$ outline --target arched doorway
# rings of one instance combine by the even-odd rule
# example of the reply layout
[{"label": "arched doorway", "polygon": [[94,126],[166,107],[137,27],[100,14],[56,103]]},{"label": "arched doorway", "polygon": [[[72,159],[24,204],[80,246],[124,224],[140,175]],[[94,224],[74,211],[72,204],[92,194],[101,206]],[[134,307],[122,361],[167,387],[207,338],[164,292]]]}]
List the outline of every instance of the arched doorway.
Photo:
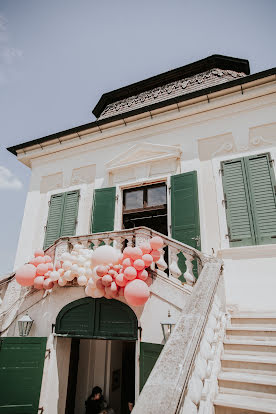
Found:
[{"label": "arched doorway", "polygon": [[116,411],[123,414],[128,412],[127,407],[128,400],[134,399],[135,387],[135,376],[136,358],[135,358],[138,323],[135,313],[125,304],[117,300],[85,298],[71,302],[58,313],[55,330],[56,334],[61,336],[71,338],[71,349],[65,414],[81,414],[85,412],[84,403],[90,393],[93,386],[98,385],[103,389],[106,398]]}]

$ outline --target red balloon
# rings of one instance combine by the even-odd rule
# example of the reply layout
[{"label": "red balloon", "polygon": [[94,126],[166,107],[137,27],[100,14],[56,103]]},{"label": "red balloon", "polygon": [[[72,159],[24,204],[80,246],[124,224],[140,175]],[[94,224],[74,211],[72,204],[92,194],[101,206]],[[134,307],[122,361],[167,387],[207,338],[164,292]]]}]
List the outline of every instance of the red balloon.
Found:
[{"label": "red balloon", "polygon": [[42,249],[38,249],[34,252],[34,256],[37,257],[43,257],[44,255],[44,251]]},{"label": "red balloon", "polygon": [[138,273],[137,278],[138,278],[144,281],[148,278],[148,273],[145,269],[139,272]]},{"label": "red balloon", "polygon": [[154,237],[150,240],[151,249],[152,248],[153,250],[157,250],[163,247],[163,240],[160,236],[156,236]]},{"label": "red balloon", "polygon": [[124,274],[126,279],[131,280],[135,279],[137,275],[137,271],[134,267],[130,266],[128,267],[124,270]]},{"label": "red balloon", "polygon": [[108,273],[114,280],[118,274],[115,270],[111,269],[108,271]]},{"label": "red balloon", "polygon": [[24,265],[16,271],[15,277],[17,282],[22,286],[31,286],[34,284],[34,280],[36,276],[36,267],[32,264],[26,264]]},{"label": "red balloon", "polygon": [[151,253],[151,255],[153,259],[154,262],[156,262],[160,259],[161,255],[159,251],[157,250],[153,250]]},{"label": "red balloon", "polygon": [[126,300],[129,305],[134,306],[140,306],[145,304],[149,297],[150,293],[149,289],[147,285],[144,281],[137,279],[136,280],[130,281],[126,286],[124,291],[124,295]]},{"label": "red balloon", "polygon": [[145,263],[142,259],[138,259],[134,261],[134,265],[133,265],[136,270],[139,271],[143,270],[146,267]]},{"label": "red balloon", "polygon": [[104,287],[103,283],[102,282],[102,278],[101,278],[97,280],[96,283],[96,288],[101,289],[105,288]]},{"label": "red balloon", "polygon": [[37,276],[43,276],[46,272],[47,274],[48,268],[48,264],[44,263],[42,263],[38,265],[36,269],[36,272]]},{"label": "red balloon", "polygon": [[124,287],[120,287],[118,291],[119,295],[120,296],[124,296]]},{"label": "red balloon", "polygon": [[142,259],[141,258],[143,254],[142,250],[138,247],[134,247],[133,249],[132,247],[132,250],[130,254],[131,259],[134,261],[138,259]]}]

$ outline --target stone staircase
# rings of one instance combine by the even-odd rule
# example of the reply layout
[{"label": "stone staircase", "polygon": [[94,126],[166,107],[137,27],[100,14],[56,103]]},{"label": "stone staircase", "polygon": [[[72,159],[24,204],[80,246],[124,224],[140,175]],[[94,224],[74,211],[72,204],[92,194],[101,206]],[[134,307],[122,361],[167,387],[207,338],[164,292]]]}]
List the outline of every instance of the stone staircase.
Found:
[{"label": "stone staircase", "polygon": [[215,414],[276,413],[276,315],[269,315],[265,316],[257,315],[247,315],[234,316],[231,319],[231,323],[227,328],[224,343],[224,351],[221,360],[221,371],[218,377],[218,384],[219,392],[214,402],[215,410]]}]

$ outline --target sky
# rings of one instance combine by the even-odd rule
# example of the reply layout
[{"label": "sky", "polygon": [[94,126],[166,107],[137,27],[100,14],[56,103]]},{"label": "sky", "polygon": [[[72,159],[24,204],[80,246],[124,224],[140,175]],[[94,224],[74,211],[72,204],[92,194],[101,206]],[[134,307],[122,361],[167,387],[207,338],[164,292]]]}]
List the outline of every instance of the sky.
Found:
[{"label": "sky", "polygon": [[0,276],[12,271],[31,173],[30,169],[18,161],[5,148],[90,122],[95,119],[91,112],[103,93],[198,60],[213,54],[219,54],[249,59],[252,74],[276,66],[275,40],[276,36],[276,0],[89,0],[0,0]]}]

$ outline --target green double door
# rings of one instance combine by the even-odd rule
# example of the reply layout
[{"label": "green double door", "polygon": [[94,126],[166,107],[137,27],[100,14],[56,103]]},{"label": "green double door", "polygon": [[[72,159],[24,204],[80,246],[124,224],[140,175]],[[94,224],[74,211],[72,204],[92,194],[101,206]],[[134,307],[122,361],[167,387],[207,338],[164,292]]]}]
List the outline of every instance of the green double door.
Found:
[{"label": "green double door", "polygon": [[39,402],[40,392],[43,370],[45,356],[46,342],[47,338],[17,337],[2,337],[0,340],[0,414],[37,414]]}]

